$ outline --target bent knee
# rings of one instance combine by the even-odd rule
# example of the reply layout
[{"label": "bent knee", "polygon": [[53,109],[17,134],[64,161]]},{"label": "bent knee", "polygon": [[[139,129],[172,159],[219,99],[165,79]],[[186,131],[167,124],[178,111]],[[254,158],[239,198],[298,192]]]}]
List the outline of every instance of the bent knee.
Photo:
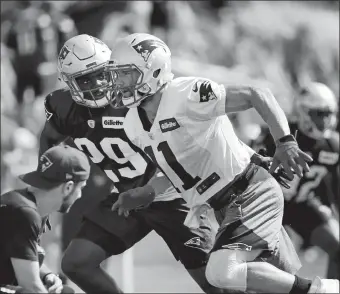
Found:
[{"label": "bent knee", "polygon": [[226,250],[220,250],[212,253],[211,255],[206,268],[206,278],[208,282],[212,285],[217,288],[244,291],[246,290],[247,270],[247,265],[245,261],[238,258],[236,251],[231,254],[231,256],[225,253]]},{"label": "bent knee", "polygon": [[61,268],[63,272],[67,275],[71,274],[80,270],[84,270],[99,267],[102,261],[108,257],[105,251],[98,245],[87,240],[79,239],[74,239],[64,253],[61,263]]}]

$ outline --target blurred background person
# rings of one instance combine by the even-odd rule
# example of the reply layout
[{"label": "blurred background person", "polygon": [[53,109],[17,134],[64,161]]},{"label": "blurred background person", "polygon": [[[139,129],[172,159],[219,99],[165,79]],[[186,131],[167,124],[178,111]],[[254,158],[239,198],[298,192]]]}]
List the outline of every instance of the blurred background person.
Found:
[{"label": "blurred background person", "polygon": [[[340,176],[339,171],[339,134],[335,129],[337,123],[338,105],[335,95],[324,83],[309,82],[297,93],[294,104],[295,119],[290,120],[290,128],[292,133],[297,132],[297,140],[303,150],[313,156],[313,161],[310,165],[310,171],[306,173],[302,179],[295,177],[291,184],[291,189],[283,189],[285,201],[283,224],[293,229],[303,240],[301,249],[304,250],[315,245],[328,254],[328,262],[327,277],[339,279],[340,252],[338,199],[339,187],[338,180]],[[275,151],[275,143],[267,128],[260,136],[259,145],[266,148],[269,155],[273,155]]]},{"label": "blurred background person", "polygon": [[150,28],[149,32],[154,35],[161,39],[166,43],[167,43],[168,39],[169,23],[170,19],[169,14],[169,10],[168,3],[170,2],[164,1],[152,1],[152,7],[150,15]]},{"label": "blurred background person", "polygon": [[[61,45],[69,38],[74,35],[76,31],[73,20],[57,9],[57,7],[50,2],[40,1],[18,1],[16,8],[13,9],[8,20],[13,24],[7,34],[5,42],[8,47],[13,51],[15,56],[13,64],[17,77],[17,87],[16,95],[19,103],[23,103],[25,93],[28,95],[27,98],[32,100],[37,96],[43,94],[45,86],[43,82],[43,75],[45,74],[47,66],[53,68]],[[26,92],[28,88],[32,88],[34,92]]]}]

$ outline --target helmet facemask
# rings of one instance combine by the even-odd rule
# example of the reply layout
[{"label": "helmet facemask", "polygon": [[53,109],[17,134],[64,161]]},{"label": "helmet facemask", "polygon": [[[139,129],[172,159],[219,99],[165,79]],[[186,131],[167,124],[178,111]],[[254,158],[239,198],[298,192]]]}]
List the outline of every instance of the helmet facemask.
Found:
[{"label": "helmet facemask", "polygon": [[115,65],[114,62],[110,61],[107,67],[107,69],[110,73],[113,81],[112,86],[112,103],[110,103],[113,108],[130,108],[139,106],[142,101],[146,98],[154,94],[150,86],[147,82],[143,82],[145,79],[145,75],[143,71],[138,68],[135,64]]},{"label": "helmet facemask", "polygon": [[300,112],[300,116],[299,125],[302,131],[307,135],[313,138],[318,139],[327,136],[327,134],[330,130],[334,129],[336,122],[336,117],[335,113],[331,110],[327,108],[322,109],[318,108],[314,108],[304,107],[302,104],[299,108]]},{"label": "helmet facemask", "polygon": [[65,82],[69,89],[73,100],[80,105],[92,108],[100,108],[109,105],[111,98],[111,94],[109,90],[110,83],[112,82],[111,76],[105,70],[105,66],[110,59],[111,51],[105,43],[94,37],[84,34],[80,35],[77,35],[66,41],[58,56],[58,70],[60,74],[60,78]]},{"label": "helmet facemask", "polygon": [[72,97],[78,104],[93,108],[99,108],[104,107],[111,103],[112,97],[112,93],[110,89],[112,84],[112,78],[110,74],[105,69],[105,64],[100,65],[93,68],[72,74],[60,73],[64,81],[68,86],[71,92]]}]

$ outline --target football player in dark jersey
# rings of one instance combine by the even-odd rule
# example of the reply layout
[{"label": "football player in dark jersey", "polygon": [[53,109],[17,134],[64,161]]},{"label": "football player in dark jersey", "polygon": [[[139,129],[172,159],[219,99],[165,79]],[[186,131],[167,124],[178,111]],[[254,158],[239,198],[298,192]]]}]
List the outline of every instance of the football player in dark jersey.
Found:
[{"label": "football player in dark jersey", "polygon": [[[50,93],[45,100],[46,123],[40,137],[40,154],[50,147],[70,137],[78,148],[88,155],[93,162],[98,165],[113,183],[116,190],[103,201],[85,213],[81,228],[66,250],[62,263],[62,271],[85,292],[116,293],[122,292],[114,280],[99,266],[101,262],[113,255],[121,254],[154,230],[164,239],[176,259],[181,261],[189,273],[205,292],[218,291],[205,280],[205,267],[215,234],[207,218],[202,218],[202,224],[198,230],[191,230],[183,224],[188,210],[185,202],[164,176],[159,177],[155,167],[144,153],[129,141],[124,130],[124,122],[128,109],[114,109],[110,107],[111,93],[106,89],[112,78],[103,68],[109,60],[111,51],[102,41],[88,35],[78,35],[67,41],[62,48],[58,58],[58,66],[61,77],[68,87]],[[120,196],[125,196],[120,198],[127,209],[135,207],[140,195],[153,198],[156,193],[156,199],[146,208],[130,211],[127,218],[122,211],[112,211],[112,206]]]},{"label": "football player in dark jersey", "polygon": [[[295,102],[296,122],[290,124],[290,128],[293,132],[297,131],[297,140],[301,149],[313,156],[313,161],[310,165],[310,171],[301,178],[295,177],[289,190],[284,190],[285,200],[285,209],[282,223],[289,226],[303,238],[305,248],[311,245],[319,247],[328,253],[329,257],[328,278],[339,278],[339,258],[340,254],[339,247],[339,223],[337,218],[339,201],[339,133],[334,130],[336,125],[336,115],[338,111],[338,105],[334,94],[326,85],[313,82],[302,88]],[[264,131],[261,141],[270,156],[275,153],[275,145],[269,132]]]},{"label": "football player in dark jersey", "polygon": [[70,293],[70,289],[65,289],[60,278],[51,272],[43,262],[45,252],[39,244],[41,235],[46,231],[46,227],[50,227],[48,219],[49,214],[56,211],[63,212],[68,212],[73,203],[81,196],[81,190],[85,185],[90,173],[90,163],[84,154],[76,149],[66,146],[58,146],[48,149],[40,158],[37,170],[18,177],[30,186],[24,189],[12,190],[0,196],[0,293]]}]

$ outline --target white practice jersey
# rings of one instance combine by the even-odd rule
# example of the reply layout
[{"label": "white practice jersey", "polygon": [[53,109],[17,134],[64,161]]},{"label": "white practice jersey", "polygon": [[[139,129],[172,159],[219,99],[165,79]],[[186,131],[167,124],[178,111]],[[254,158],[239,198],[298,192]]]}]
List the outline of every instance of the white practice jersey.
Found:
[{"label": "white practice jersey", "polygon": [[186,201],[190,207],[203,204],[210,198],[221,190],[246,168],[250,161],[250,156],[244,144],[239,140],[234,131],[231,123],[225,112],[225,87],[205,78],[186,77],[174,79],[164,90],[156,117],[149,131],[142,114],[142,110],[135,108],[130,109],[126,117],[125,131],[132,143],[144,150],[157,163]]}]

